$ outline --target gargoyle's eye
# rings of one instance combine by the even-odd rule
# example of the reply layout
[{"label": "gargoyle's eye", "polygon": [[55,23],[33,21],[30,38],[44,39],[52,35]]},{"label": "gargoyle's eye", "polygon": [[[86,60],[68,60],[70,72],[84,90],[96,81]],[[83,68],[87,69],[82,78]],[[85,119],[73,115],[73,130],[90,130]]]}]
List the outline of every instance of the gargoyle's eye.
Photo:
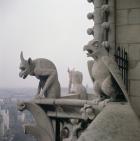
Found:
[{"label": "gargoyle's eye", "polygon": [[95,44],[95,47],[98,48],[98,44]]}]

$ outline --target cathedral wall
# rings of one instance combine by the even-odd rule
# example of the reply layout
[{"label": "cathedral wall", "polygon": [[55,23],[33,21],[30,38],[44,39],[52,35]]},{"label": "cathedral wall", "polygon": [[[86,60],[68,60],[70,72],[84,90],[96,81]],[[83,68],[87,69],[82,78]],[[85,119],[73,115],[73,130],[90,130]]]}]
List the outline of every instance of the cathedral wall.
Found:
[{"label": "cathedral wall", "polygon": [[134,106],[134,107],[139,114],[140,116],[140,0],[116,0],[116,42],[117,46],[119,46],[125,48],[128,53],[129,67],[129,75],[128,73],[129,79],[129,91],[130,99]]}]

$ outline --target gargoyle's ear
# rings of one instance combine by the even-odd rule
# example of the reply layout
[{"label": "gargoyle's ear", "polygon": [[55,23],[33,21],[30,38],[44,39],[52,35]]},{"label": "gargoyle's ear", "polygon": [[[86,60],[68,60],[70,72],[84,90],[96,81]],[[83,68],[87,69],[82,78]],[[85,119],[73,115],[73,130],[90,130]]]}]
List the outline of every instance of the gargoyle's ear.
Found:
[{"label": "gargoyle's ear", "polygon": [[32,64],[32,59],[30,57],[28,60],[29,65],[30,64]]}]

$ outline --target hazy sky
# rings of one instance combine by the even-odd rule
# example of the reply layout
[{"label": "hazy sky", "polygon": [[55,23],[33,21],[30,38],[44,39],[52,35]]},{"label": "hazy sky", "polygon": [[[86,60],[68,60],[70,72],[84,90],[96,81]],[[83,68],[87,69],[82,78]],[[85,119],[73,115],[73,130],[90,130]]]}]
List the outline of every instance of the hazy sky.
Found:
[{"label": "hazy sky", "polygon": [[93,5],[88,3],[87,0],[0,0],[0,87],[37,87],[38,80],[30,76],[27,77],[26,80],[19,78],[19,69],[20,57],[19,59],[20,51],[22,50],[26,59],[30,56],[32,59],[39,58],[45,58],[49,59],[54,62],[57,68],[60,82],[62,86],[68,86],[68,78],[67,67],[74,68],[82,72],[84,76],[84,84],[92,85],[88,72],[87,67],[87,61],[91,58],[87,58],[86,54],[83,50],[83,46],[93,37],[88,36],[86,33],[87,28],[92,27],[93,23],[86,18],[87,13],[93,10]]}]

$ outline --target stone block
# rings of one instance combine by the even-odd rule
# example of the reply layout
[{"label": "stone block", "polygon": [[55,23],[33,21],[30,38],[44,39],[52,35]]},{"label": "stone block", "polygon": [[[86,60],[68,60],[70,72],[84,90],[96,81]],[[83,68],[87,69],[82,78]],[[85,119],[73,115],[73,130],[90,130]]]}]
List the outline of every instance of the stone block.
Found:
[{"label": "stone block", "polygon": [[[140,62],[135,65],[137,66],[131,69],[129,69],[129,79],[133,79],[138,80],[140,81]],[[139,82],[139,84],[140,84],[140,83]],[[140,88],[140,85],[139,86]]]},{"label": "stone block", "polygon": [[123,9],[136,8],[140,8],[140,0],[116,0],[116,8],[119,9]]},{"label": "stone block", "polygon": [[140,117],[140,97],[130,97],[130,102],[135,112],[136,112],[139,117]]},{"label": "stone block", "polygon": [[116,28],[117,36],[116,37],[117,43],[140,43],[140,25],[128,25],[124,26],[117,26]]},{"label": "stone block", "polygon": [[129,60],[128,59],[129,63],[129,72],[131,68],[132,69],[133,69],[137,66],[138,62],[139,61]]},{"label": "stone block", "polygon": [[140,60],[140,44],[130,44],[129,47],[129,60]]},{"label": "stone block", "polygon": [[132,9],[128,10],[128,23],[131,24],[140,24],[140,9]]},{"label": "stone block", "polygon": [[130,96],[134,96],[137,97],[135,96],[140,97],[140,80],[130,80]]},{"label": "stone block", "polygon": [[124,25],[128,24],[128,10],[117,10],[116,15],[116,24],[119,25]]}]

